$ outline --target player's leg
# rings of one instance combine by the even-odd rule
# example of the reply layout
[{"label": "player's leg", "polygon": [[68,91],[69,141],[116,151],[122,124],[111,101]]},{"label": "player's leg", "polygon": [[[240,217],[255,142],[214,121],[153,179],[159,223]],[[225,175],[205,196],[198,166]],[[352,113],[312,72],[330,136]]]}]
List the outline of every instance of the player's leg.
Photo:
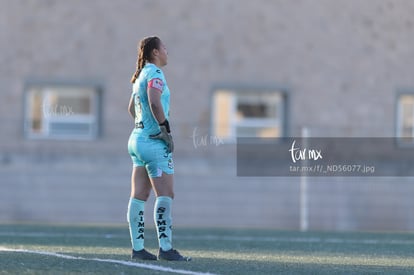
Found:
[{"label": "player's leg", "polygon": [[132,246],[133,247],[132,256],[133,259],[151,260],[156,260],[156,256],[148,252],[144,248],[144,215],[145,203],[149,196],[151,191],[151,184],[146,170],[144,166],[134,166],[133,169],[131,179],[131,195],[128,207],[128,218],[129,228]]},{"label": "player's leg", "polygon": [[157,230],[159,245],[160,247],[158,257],[160,259],[174,261],[191,261],[190,257],[184,257],[177,251],[172,248],[172,219],[171,212],[174,195],[173,185],[174,185],[172,160],[170,155],[167,159],[162,160],[152,167],[148,167],[149,169],[150,180],[156,196],[156,199],[154,207],[154,220]]},{"label": "player's leg", "polygon": [[138,141],[138,136],[133,132],[130,137],[128,143],[128,150],[133,164],[133,168],[131,178],[131,194],[128,206],[127,216],[132,246],[132,259],[156,260],[156,256],[147,252],[144,248],[144,215],[145,203],[149,196],[151,189],[151,185],[142,156],[143,151],[145,151],[146,146],[137,146],[142,143]]},{"label": "player's leg", "polygon": [[137,167],[133,167],[131,179],[131,198],[134,198],[138,200],[145,201],[149,198],[152,187],[151,182],[148,176],[145,166],[135,166]]},{"label": "player's leg", "polygon": [[170,250],[172,247],[172,229],[171,231],[172,221],[171,212],[173,196],[173,174],[168,174],[162,173],[162,176],[158,177],[151,178],[151,182],[156,196],[154,207],[154,220],[157,230],[158,235],[159,245],[164,251]]}]

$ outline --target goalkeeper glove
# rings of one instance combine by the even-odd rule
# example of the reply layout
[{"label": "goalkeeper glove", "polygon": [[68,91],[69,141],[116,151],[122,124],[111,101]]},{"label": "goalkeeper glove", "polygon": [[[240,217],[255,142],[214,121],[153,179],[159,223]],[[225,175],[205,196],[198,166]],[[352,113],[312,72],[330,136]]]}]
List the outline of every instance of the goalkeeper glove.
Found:
[{"label": "goalkeeper glove", "polygon": [[168,153],[172,153],[174,150],[174,145],[172,137],[168,120],[163,121],[165,122],[159,124],[160,128],[160,132],[157,134],[148,136],[152,139],[159,139],[165,142],[167,146],[167,151]]}]

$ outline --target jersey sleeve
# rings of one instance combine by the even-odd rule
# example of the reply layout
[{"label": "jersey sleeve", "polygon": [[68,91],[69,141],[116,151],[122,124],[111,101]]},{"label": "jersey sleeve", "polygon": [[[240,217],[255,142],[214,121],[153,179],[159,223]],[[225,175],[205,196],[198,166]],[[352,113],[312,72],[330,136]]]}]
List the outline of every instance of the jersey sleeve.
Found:
[{"label": "jersey sleeve", "polygon": [[164,87],[164,81],[163,83],[162,79],[158,78],[155,78],[151,79],[148,83],[148,88],[154,88],[162,92]]},{"label": "jersey sleeve", "polygon": [[164,88],[165,84],[163,74],[161,70],[160,69],[156,69],[154,68],[155,69],[151,71],[148,76],[148,88],[153,88],[158,90],[162,92]]}]

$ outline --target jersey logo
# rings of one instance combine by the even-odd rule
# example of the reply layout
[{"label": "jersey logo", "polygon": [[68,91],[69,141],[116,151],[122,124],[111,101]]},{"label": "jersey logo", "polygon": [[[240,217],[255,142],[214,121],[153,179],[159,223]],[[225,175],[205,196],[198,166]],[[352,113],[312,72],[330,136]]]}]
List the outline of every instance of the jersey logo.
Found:
[{"label": "jersey logo", "polygon": [[149,89],[150,88],[154,88],[159,90],[162,91],[164,86],[164,84],[162,80],[158,78],[154,78],[153,80],[152,78],[148,84]]}]

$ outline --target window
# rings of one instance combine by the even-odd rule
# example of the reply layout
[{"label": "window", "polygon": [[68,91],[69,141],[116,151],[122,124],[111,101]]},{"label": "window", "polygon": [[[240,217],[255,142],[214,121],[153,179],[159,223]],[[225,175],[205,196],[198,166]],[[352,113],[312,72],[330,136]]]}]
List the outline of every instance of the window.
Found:
[{"label": "window", "polygon": [[213,95],[212,127],[214,136],[228,141],[233,140],[238,137],[280,137],[285,135],[285,114],[286,94],[280,90],[250,89],[216,89]]},{"label": "window", "polygon": [[99,132],[100,90],[97,86],[82,85],[42,84],[30,84],[26,86],[25,101],[25,117],[24,130],[27,137],[33,139],[93,139],[97,138]]},{"label": "window", "polygon": [[397,136],[401,142],[406,143],[414,143],[414,94],[401,94],[397,100]]}]

